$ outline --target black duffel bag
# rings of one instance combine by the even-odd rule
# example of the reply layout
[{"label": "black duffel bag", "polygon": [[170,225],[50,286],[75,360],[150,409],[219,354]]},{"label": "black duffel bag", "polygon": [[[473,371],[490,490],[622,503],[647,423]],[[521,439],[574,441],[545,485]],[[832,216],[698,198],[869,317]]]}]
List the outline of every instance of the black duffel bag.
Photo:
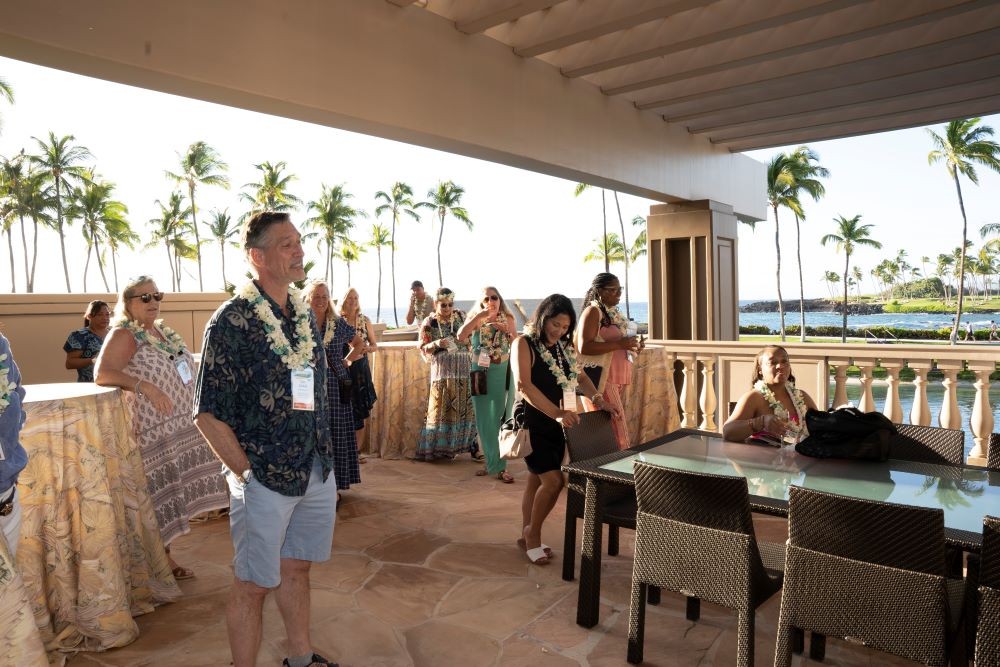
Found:
[{"label": "black duffel bag", "polygon": [[896,431],[895,426],[886,416],[878,412],[864,413],[853,407],[849,407],[828,411],[808,410],[804,418],[810,435],[795,446],[797,452],[810,457],[884,461],[889,458],[890,438]]}]

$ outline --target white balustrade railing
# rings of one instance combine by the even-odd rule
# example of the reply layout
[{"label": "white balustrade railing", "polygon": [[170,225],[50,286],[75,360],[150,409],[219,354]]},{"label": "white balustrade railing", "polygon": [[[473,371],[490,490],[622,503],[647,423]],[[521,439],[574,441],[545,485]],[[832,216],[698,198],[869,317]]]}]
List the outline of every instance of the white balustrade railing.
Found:
[{"label": "white balustrade railing", "polygon": [[[898,345],[877,348],[855,345],[820,345],[788,342],[784,346],[789,354],[798,386],[813,396],[819,406],[847,404],[847,367],[853,365],[860,369],[861,396],[857,407],[863,411],[879,410],[872,393],[873,371],[881,367],[886,373],[887,394],[881,411],[895,423],[903,423],[905,418],[900,398],[900,371],[906,367],[913,371],[914,395],[908,423],[930,426],[931,414],[928,398],[928,372],[934,368],[942,373],[943,400],[937,426],[970,430],[974,443],[968,459],[970,464],[985,465],[990,437],[994,427],[993,408],[990,401],[990,375],[995,369],[1000,353],[987,346]],[[752,362],[762,343],[659,340],[649,340],[650,345],[665,347],[681,363],[679,401],[682,427],[719,430],[729,415],[729,405],[749,388]],[[962,424],[957,397],[957,375],[965,367],[975,375],[975,397],[968,424]],[[832,368],[834,385],[833,396],[829,396]]]}]

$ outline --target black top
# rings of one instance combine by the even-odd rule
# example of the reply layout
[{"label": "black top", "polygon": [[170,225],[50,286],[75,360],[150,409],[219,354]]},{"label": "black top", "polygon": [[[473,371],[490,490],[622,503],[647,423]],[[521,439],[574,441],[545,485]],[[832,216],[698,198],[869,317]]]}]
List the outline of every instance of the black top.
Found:
[{"label": "black top", "polygon": [[[539,342],[528,336],[527,341],[532,354],[531,379],[532,384],[544,394],[556,407],[560,405],[563,395],[563,389],[557,382],[554,374],[538,352],[543,345]],[[535,408],[525,401],[525,424],[531,434],[533,445],[538,437],[560,444],[564,442],[562,427],[560,423]],[[547,348],[552,357],[563,367],[563,372],[568,375],[569,371],[568,361],[563,353],[561,342]]]}]

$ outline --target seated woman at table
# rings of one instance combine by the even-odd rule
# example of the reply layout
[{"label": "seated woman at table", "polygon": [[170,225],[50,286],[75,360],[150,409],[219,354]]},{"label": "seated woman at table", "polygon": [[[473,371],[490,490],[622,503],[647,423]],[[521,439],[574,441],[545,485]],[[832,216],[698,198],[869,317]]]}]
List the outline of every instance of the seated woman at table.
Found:
[{"label": "seated woman at table", "polygon": [[733,412],[723,426],[722,432],[725,440],[742,441],[757,432],[767,432],[779,438],[787,436],[803,439],[808,435],[804,418],[807,409],[817,409],[814,401],[807,393],[795,387],[789,359],[785,349],[776,345],[763,348],[755,358],[752,374],[752,389],[741,396]]},{"label": "seated woman at table", "polygon": [[[564,429],[573,428],[579,421],[575,405],[578,386],[592,400],[597,408],[609,411],[616,417],[621,417],[621,408],[605,401],[585,373],[580,373],[573,341],[576,317],[572,302],[562,294],[553,294],[542,301],[525,329],[525,333],[516,339],[512,347],[513,376],[523,397],[515,406],[514,415],[523,412],[524,426],[529,431],[532,451],[525,459],[529,474],[522,500],[522,533],[518,543],[533,564],[547,564],[553,555],[551,549],[541,542],[542,524],[557,501],[564,484],[561,466],[565,451]],[[573,404],[563,404],[564,397]]]},{"label": "seated woman at table", "polygon": [[229,492],[216,458],[192,421],[190,408],[194,403],[194,360],[183,339],[159,319],[160,303],[164,297],[151,277],[141,276],[127,281],[115,307],[114,325],[98,358],[95,375],[97,385],[122,388],[131,414],[160,531],[174,577],[182,580],[194,576],[192,571],[177,564],[170,556],[169,543],[177,537],[189,533],[189,518],[204,512],[229,507]]},{"label": "seated woman at table", "polygon": [[65,367],[70,370],[77,370],[77,382],[94,382],[94,368],[97,358],[109,329],[111,314],[110,306],[104,300],[93,300],[88,305],[84,315],[84,328],[71,332],[63,348],[67,355]]}]

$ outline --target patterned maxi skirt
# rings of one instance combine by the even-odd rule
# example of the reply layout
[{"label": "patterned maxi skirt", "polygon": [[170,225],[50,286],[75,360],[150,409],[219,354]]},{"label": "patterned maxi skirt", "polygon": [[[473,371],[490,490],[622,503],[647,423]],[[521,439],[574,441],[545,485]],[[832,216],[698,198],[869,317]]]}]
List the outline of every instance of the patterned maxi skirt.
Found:
[{"label": "patterned maxi skirt", "polygon": [[467,348],[437,354],[431,361],[432,367],[430,393],[425,424],[420,437],[415,456],[415,460],[430,461],[437,459],[450,459],[463,452],[478,452],[476,424],[469,383],[469,372],[471,365],[471,355]]}]

